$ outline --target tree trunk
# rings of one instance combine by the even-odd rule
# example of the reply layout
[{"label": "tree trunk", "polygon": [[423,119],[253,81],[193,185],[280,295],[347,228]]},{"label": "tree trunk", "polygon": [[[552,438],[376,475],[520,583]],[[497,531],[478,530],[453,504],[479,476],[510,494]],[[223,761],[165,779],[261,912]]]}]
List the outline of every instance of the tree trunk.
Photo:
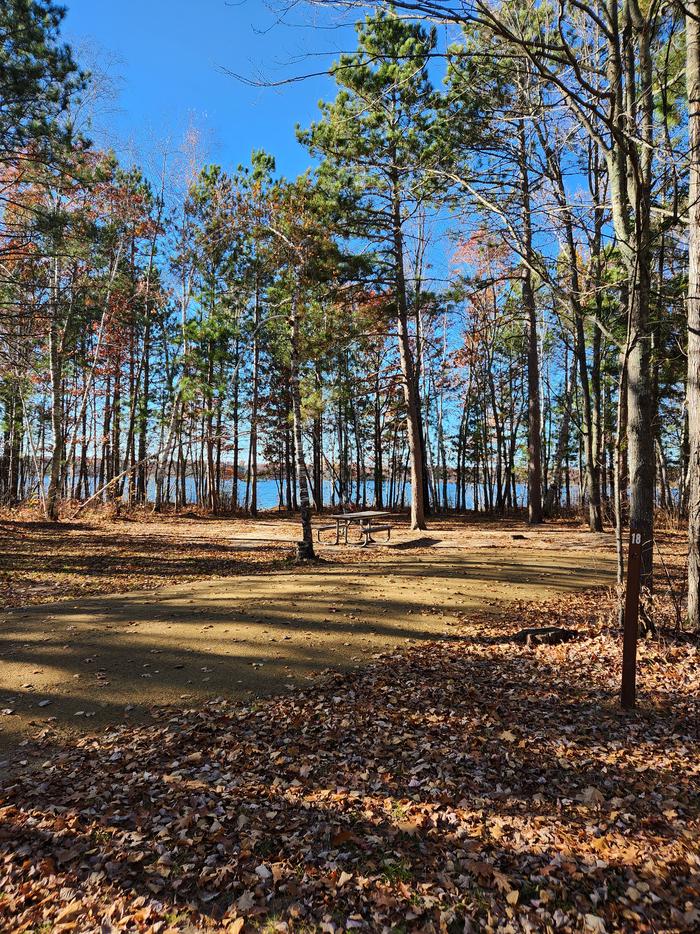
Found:
[{"label": "tree trunk", "polygon": [[307,475],[303,445],[301,398],[299,363],[299,285],[296,284],[292,298],[291,317],[290,389],[292,402],[294,435],[296,452],[296,479],[298,488],[302,539],[297,543],[298,557],[303,560],[315,560],[311,514]]},{"label": "tree trunk", "polygon": [[374,504],[376,509],[383,509],[384,505],[383,486],[383,463],[382,440],[382,426],[381,407],[379,359],[376,360],[377,370],[375,381],[375,393],[373,410],[374,422],[373,428],[374,456]]},{"label": "tree trunk", "polygon": [[[652,588],[653,524],[655,475],[654,437],[650,377],[650,348],[647,330],[648,283],[642,281],[630,295],[632,306],[629,317],[630,323],[630,346],[627,371],[627,422],[628,464],[630,483],[630,528],[642,535],[642,586],[647,591]],[[644,276],[644,262],[639,263],[640,279]]]},{"label": "tree trunk", "polygon": [[[574,221],[562,172],[559,154],[550,143],[545,131],[540,129],[538,134],[546,155],[564,230],[564,237],[569,269],[570,284],[568,300],[574,325],[574,357],[577,365],[582,398],[583,420],[582,428],[586,466],[586,482],[588,497],[588,519],[590,531],[600,532],[603,528],[600,491],[600,429],[600,335],[598,331],[594,332],[593,363],[591,378],[589,382],[584,323],[584,310],[582,305],[578,265],[579,261],[574,231]],[[596,213],[595,221],[596,229],[593,239],[593,252],[595,260],[599,266],[600,219]],[[599,287],[596,291],[596,302],[599,309],[601,294]]]},{"label": "tree trunk", "polygon": [[524,252],[527,264],[523,270],[522,289],[523,303],[526,317],[527,333],[528,405],[528,524],[539,524],[543,521],[542,506],[541,433],[539,356],[536,307],[530,268],[533,258],[529,177],[527,162],[527,154],[525,121],[521,119],[518,123],[519,157],[522,192],[522,217]]},{"label": "tree trunk", "polygon": [[549,516],[553,515],[554,506],[559,503],[561,493],[563,469],[569,446],[569,432],[571,413],[571,399],[573,387],[575,380],[575,366],[568,370],[568,359],[565,363],[565,377],[564,392],[562,400],[563,410],[554,460],[553,476],[545,500],[545,513]]},{"label": "tree trunk", "polygon": [[688,0],[686,7],[686,78],[688,95],[690,171],[689,186],[689,252],[687,321],[688,339],[687,402],[689,447],[688,484],[689,543],[688,564],[688,621],[696,631],[700,631],[700,202],[700,0]]},{"label": "tree trunk", "polygon": [[148,438],[150,383],[150,339],[151,323],[150,308],[146,304],[145,313],[143,348],[143,385],[140,398],[139,409],[139,422],[138,459],[140,466],[137,472],[136,485],[136,498],[139,503],[145,504],[147,499],[148,467],[146,458]]},{"label": "tree trunk", "polygon": [[51,463],[50,477],[46,500],[46,516],[49,521],[58,521],[60,492],[63,474],[64,443],[63,424],[63,401],[62,394],[63,372],[59,330],[55,317],[58,311],[54,308],[54,315],[50,327],[50,362],[51,384],[51,418],[53,438],[53,453]]},{"label": "tree trunk", "polygon": [[395,267],[398,340],[404,398],[406,409],[407,427],[411,481],[411,528],[415,530],[423,530],[427,528],[425,520],[425,502],[423,436],[421,429],[421,408],[415,370],[415,364],[409,338],[407,301],[404,268],[404,251],[397,177],[392,179],[394,189],[392,201],[393,217],[394,259]]}]

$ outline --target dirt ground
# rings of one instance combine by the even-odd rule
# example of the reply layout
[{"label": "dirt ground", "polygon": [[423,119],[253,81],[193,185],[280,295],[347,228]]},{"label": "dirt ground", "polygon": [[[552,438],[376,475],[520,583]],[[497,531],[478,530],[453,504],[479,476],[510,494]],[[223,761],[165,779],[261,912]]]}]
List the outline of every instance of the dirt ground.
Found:
[{"label": "dirt ground", "polygon": [[[7,604],[0,630],[0,760],[5,768],[29,755],[32,739],[62,741],[67,734],[96,731],[109,724],[146,720],[156,705],[196,706],[218,696],[229,698],[275,693],[329,669],[347,670],[402,642],[457,638],[453,630],[461,615],[474,612],[504,613],[512,601],[551,597],[555,593],[613,584],[614,573],[613,543],[610,535],[592,535],[574,524],[552,524],[539,531],[524,530],[519,522],[491,524],[452,520],[434,521],[428,533],[411,533],[404,518],[397,519],[391,543],[371,548],[320,546],[321,563],[304,570],[292,561],[297,524],[288,518],[256,521],[173,518],[159,521],[83,522],[52,527],[39,522],[5,523]],[[57,602],[45,602],[53,595],[65,596]]]}]

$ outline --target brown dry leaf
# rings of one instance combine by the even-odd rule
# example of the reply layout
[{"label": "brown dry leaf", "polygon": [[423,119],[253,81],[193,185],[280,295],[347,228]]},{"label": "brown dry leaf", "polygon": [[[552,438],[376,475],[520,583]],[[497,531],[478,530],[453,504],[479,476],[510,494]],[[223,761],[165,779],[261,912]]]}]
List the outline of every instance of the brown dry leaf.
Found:
[{"label": "brown dry leaf", "polygon": [[239,910],[246,911],[254,907],[255,903],[255,897],[254,893],[250,891],[246,891],[238,898],[236,903]]},{"label": "brown dry leaf", "polygon": [[591,805],[597,805],[601,804],[605,801],[605,797],[598,789],[593,786],[586,786],[578,797],[583,803]]},{"label": "brown dry leaf", "polygon": [[335,847],[339,846],[345,842],[352,841],[356,839],[355,835],[350,831],[344,830],[335,834],[331,839],[331,844]]},{"label": "brown dry leaf", "polygon": [[[211,931],[219,926],[242,934],[247,916],[251,930],[269,923],[319,931],[332,910],[366,931],[401,928],[487,930],[645,931],[693,931],[698,897],[696,841],[700,830],[694,706],[700,685],[696,646],[679,638],[640,642],[640,705],[633,717],[620,717],[615,703],[620,655],[619,632],[609,626],[614,599],[592,592],[534,604],[515,604],[508,616],[450,618],[456,639],[412,643],[377,653],[371,664],[350,673],[327,672],[282,696],[191,706],[152,709],[152,725],[115,727],[69,744],[47,735],[37,770],[28,765],[0,789],[0,928],[32,930],[88,927],[97,918],[106,930],[137,929]],[[577,641],[525,651],[507,637],[544,619],[579,630]],[[600,900],[605,885],[616,897]]]},{"label": "brown dry leaf", "polygon": [[55,924],[64,924],[73,921],[81,915],[84,910],[84,906],[82,900],[74,900],[58,911],[55,920]]},{"label": "brown dry leaf", "polygon": [[606,928],[604,920],[600,917],[589,913],[585,915],[584,922],[587,930],[593,932],[593,934],[605,934]]}]

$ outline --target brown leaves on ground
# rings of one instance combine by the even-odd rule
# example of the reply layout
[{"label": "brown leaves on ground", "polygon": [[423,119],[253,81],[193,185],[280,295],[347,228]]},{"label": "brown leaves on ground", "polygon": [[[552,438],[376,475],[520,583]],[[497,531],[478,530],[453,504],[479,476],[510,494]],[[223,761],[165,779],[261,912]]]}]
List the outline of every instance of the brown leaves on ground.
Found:
[{"label": "brown leaves on ground", "polygon": [[0,523],[0,606],[6,608],[53,602],[60,599],[154,588],[173,583],[184,583],[213,576],[226,576],[272,570],[284,563],[292,552],[290,544],[272,539],[256,543],[254,548],[246,547],[246,542],[233,540],[236,532],[246,525],[245,521],[193,521],[170,516],[148,516],[144,514],[117,522],[99,515],[73,522],[49,523],[27,516],[3,518]]},{"label": "brown leaves on ground", "polygon": [[[620,641],[601,624],[610,608],[601,594],[570,598],[513,613],[512,621],[467,621],[443,640],[382,657],[363,672],[337,676],[302,692],[241,707],[217,701],[200,710],[162,712],[158,726],[114,731],[49,755],[40,772],[24,775],[4,790],[0,809],[0,917],[6,929],[69,931],[287,930],[292,931],[697,931],[700,925],[699,780],[697,699],[700,682],[696,644],[643,641],[639,651],[640,710],[624,716],[617,707]],[[541,625],[564,619],[581,632],[578,641],[530,648],[509,638],[536,616]]]},{"label": "brown leaves on ground", "polygon": [[[78,520],[53,523],[38,520],[35,514],[27,510],[16,514],[6,510],[0,514],[0,609],[51,603],[58,600],[139,590],[151,590],[171,584],[178,584],[214,577],[225,577],[274,571],[294,563],[296,570],[305,570],[305,565],[294,562],[295,542],[299,535],[298,520],[269,514],[254,521],[238,517],[213,519],[191,513],[156,515],[141,510],[116,521],[107,514],[97,513]],[[349,546],[333,549],[332,560],[356,564],[374,560],[379,550],[356,548],[354,541]],[[326,546],[323,542],[316,550],[323,552]]]},{"label": "brown leaves on ground", "polygon": [[[156,589],[161,586],[213,577],[273,571],[290,564],[300,532],[298,518],[271,511],[254,520],[238,516],[213,518],[196,512],[155,514],[145,509],[124,510],[118,520],[105,508],[86,513],[78,519],[52,523],[41,520],[35,509],[0,509],[0,608],[21,607],[92,595]],[[514,547],[514,531],[523,528],[518,520],[485,521],[481,516],[432,518],[431,538],[411,536],[405,517],[393,517],[392,549],[429,552],[432,544],[444,536],[454,544],[482,548]],[[539,550],[570,548],[607,553],[613,544],[607,537],[581,539],[582,527],[574,519],[549,522],[545,534],[517,536],[524,551],[535,545]],[[387,554],[387,542],[372,548],[358,548],[359,534],[353,529],[348,547],[332,547],[333,533],[325,533],[323,542],[315,547],[326,561],[357,565],[369,564]],[[677,535],[669,536],[676,552],[682,538]],[[669,558],[672,575],[674,555]]]}]

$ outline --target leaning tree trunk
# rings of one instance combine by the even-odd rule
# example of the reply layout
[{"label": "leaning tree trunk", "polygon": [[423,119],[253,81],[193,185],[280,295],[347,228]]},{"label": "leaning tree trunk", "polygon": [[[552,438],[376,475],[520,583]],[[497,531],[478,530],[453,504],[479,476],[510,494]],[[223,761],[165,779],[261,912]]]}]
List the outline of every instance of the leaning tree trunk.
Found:
[{"label": "leaning tree trunk", "polygon": [[696,631],[700,631],[700,202],[700,0],[688,0],[686,7],[686,76],[688,96],[690,170],[689,183],[689,255],[687,312],[688,348],[687,403],[689,447],[688,483],[689,497],[688,614],[689,623]]},{"label": "leaning tree trunk", "polygon": [[307,472],[303,446],[301,400],[299,361],[299,286],[297,282],[292,299],[290,320],[291,330],[290,376],[290,387],[293,415],[293,423],[296,454],[295,462],[296,468],[296,478],[299,495],[300,516],[302,529],[302,540],[297,543],[298,557],[303,560],[312,560],[316,557],[314,552],[310,502],[308,488]]}]

